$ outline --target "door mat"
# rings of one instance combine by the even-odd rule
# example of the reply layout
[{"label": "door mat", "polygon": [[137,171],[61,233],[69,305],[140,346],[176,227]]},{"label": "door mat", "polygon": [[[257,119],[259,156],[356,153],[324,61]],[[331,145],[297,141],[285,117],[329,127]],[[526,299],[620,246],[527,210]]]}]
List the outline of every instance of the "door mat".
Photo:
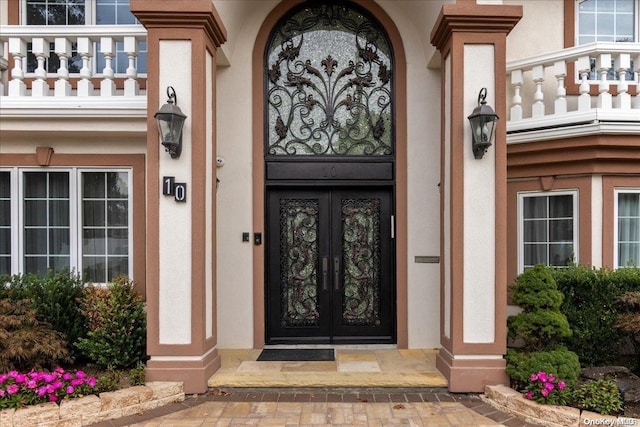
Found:
[{"label": "door mat", "polygon": [[256,360],[259,361],[334,361],[335,359],[334,349],[264,349]]}]

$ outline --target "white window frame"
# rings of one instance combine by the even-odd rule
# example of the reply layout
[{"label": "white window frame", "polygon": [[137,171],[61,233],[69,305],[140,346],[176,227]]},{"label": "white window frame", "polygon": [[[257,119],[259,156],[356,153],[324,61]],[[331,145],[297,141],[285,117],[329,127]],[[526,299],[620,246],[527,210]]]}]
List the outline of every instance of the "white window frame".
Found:
[{"label": "white window frame", "polygon": [[[634,15],[635,19],[634,32],[635,43],[640,42],[640,0],[634,0]],[[574,15],[575,24],[574,45],[579,47],[579,27],[580,29],[579,20],[580,11],[579,8],[579,4],[586,0],[575,0],[576,4],[575,9],[575,17]]]},{"label": "white window frame", "polygon": [[577,190],[538,191],[525,191],[517,193],[517,217],[518,263],[518,275],[524,271],[524,199],[530,197],[547,197],[568,195],[572,195],[573,223],[573,243],[574,253],[573,255],[575,264],[579,262],[579,191]]},{"label": "white window frame", "polygon": [[133,259],[134,255],[133,234],[133,169],[129,167],[46,167],[42,168],[26,167],[0,168],[4,172],[10,172],[11,195],[18,195],[11,198],[11,246],[12,254],[10,275],[24,273],[24,236],[23,229],[24,223],[23,219],[24,211],[24,174],[31,172],[65,172],[69,173],[70,217],[69,225],[70,229],[70,269],[81,275],[83,271],[82,258],[82,198],[81,178],[83,172],[122,172],[127,173],[128,197],[128,225],[127,229],[128,249],[128,277],[133,281]]},{"label": "white window frame", "polygon": [[613,228],[613,269],[624,268],[624,266],[620,267],[619,264],[619,253],[618,224],[619,220],[618,215],[618,195],[631,193],[632,194],[640,194],[640,188],[630,187],[615,187],[614,190],[613,217],[614,221]]}]

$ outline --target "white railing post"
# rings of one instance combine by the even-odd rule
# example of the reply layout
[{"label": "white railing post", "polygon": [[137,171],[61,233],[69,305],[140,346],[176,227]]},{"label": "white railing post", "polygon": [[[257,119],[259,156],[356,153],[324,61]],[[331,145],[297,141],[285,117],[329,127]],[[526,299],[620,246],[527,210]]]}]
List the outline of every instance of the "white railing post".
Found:
[{"label": "white railing post", "polygon": [[124,50],[128,58],[128,67],[126,70],[127,79],[124,84],[124,96],[137,96],[139,93],[139,83],[137,80],[137,70],[135,61],[138,55],[138,49],[137,40],[135,37],[127,36],[124,39]]},{"label": "white railing post", "polygon": [[534,102],[532,106],[532,117],[537,118],[544,117],[545,113],[544,99],[544,95],[542,91],[542,85],[544,81],[544,65],[537,65],[532,68],[532,77],[534,82],[536,86],[536,90],[534,96]]},{"label": "white railing post", "polygon": [[11,72],[11,80],[8,85],[8,96],[26,96],[26,85],[23,80],[24,76],[23,60],[26,56],[26,43],[22,38],[12,37],[9,40],[9,53],[12,57],[14,61],[14,66]]},{"label": "white railing post", "polygon": [[115,55],[114,43],[112,37],[101,37],[100,42],[100,51],[104,57],[105,61],[105,66],[102,72],[103,78],[100,84],[100,96],[114,96],[116,92],[116,87],[114,79],[114,71],[112,67],[112,60]]},{"label": "white railing post", "polygon": [[522,120],[522,99],[520,93],[521,88],[524,82],[523,77],[523,73],[521,69],[511,71],[511,83],[514,87],[514,95],[512,99],[513,105],[510,110],[510,121],[517,121]]},{"label": "white railing post", "polygon": [[635,83],[636,85],[636,95],[634,98],[633,107],[636,109],[640,109],[640,54],[634,56],[634,70],[636,74],[635,75],[637,79]]},{"label": "white railing post", "polygon": [[556,61],[554,65],[554,74],[556,78],[557,82],[556,98],[554,105],[554,114],[561,114],[567,112],[567,106],[566,93],[565,80],[567,73],[567,67],[565,61]]},{"label": "white railing post", "polygon": [[54,89],[54,96],[61,96],[63,97],[71,95],[71,85],[69,81],[69,76],[68,61],[71,56],[72,51],[71,47],[71,43],[69,39],[65,37],[56,37],[54,44],[54,52],[58,55],[60,62],[60,66],[57,71],[58,80],[55,82]]},{"label": "white railing post", "polygon": [[597,107],[605,109],[608,108],[612,108],[612,96],[609,91],[610,87],[607,77],[608,70],[611,68],[611,54],[600,54],[596,60],[596,68],[600,75],[599,94],[597,102]]},{"label": "white railing post", "polygon": [[579,87],[578,111],[587,111],[591,109],[591,99],[589,91],[590,87],[588,83],[588,77],[591,69],[590,64],[590,60],[589,56],[580,56],[576,62],[576,67],[578,71],[580,77],[581,83]]},{"label": "white railing post", "polygon": [[626,74],[631,65],[630,58],[630,54],[622,53],[617,56],[616,62],[617,66],[616,70],[618,73],[618,82],[617,87],[618,93],[614,101],[614,107],[623,110],[629,110],[631,107],[631,97],[628,91],[628,83],[626,79]]},{"label": "white railing post", "polygon": [[32,52],[35,56],[37,60],[37,67],[34,72],[36,79],[32,84],[32,96],[38,97],[41,96],[48,96],[49,92],[49,86],[46,79],[47,78],[46,61],[48,59],[50,51],[49,42],[43,38],[32,38]]},{"label": "white railing post", "polygon": [[94,87],[91,81],[92,74],[90,67],[90,60],[92,56],[92,41],[87,37],[78,37],[77,42],[77,50],[82,59],[82,67],[79,74],[80,74],[81,79],[78,83],[77,92],[79,96],[92,96]]},{"label": "white railing post", "polygon": [[4,43],[0,41],[0,96],[4,96],[5,94],[4,90],[5,86],[5,84],[6,72],[8,68],[8,64],[7,61],[4,56]]}]

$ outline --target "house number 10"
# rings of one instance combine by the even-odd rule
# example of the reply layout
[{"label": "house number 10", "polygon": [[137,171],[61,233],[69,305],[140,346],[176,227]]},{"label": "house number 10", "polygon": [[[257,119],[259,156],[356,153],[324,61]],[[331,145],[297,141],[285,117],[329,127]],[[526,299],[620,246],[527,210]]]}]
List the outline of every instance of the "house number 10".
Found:
[{"label": "house number 10", "polygon": [[176,202],[186,202],[187,198],[187,183],[179,183],[175,182],[175,177],[163,177],[162,182],[162,191],[163,195],[173,195]]}]

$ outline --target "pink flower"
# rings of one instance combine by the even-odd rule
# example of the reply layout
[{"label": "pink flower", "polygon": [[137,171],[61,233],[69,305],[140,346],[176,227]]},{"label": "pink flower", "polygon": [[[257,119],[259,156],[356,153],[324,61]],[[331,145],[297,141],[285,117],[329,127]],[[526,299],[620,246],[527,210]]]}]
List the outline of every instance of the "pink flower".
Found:
[{"label": "pink flower", "polygon": [[555,376],[554,378],[553,374],[549,374],[548,379],[549,382],[554,382],[555,380]]},{"label": "pink flower", "polygon": [[32,379],[27,382],[27,387],[30,389],[35,389],[37,386],[37,382],[34,380]]},{"label": "pink flower", "polygon": [[84,371],[77,371],[76,373],[76,377],[80,379],[82,379],[86,377],[86,375]]},{"label": "pink flower", "polygon": [[5,396],[5,390],[1,389],[0,390],[0,398]]},{"label": "pink flower", "polygon": [[54,402],[55,402],[59,399],[58,398],[55,394],[50,394],[49,397],[49,401]]},{"label": "pink flower", "polygon": [[538,379],[542,382],[547,382],[548,378],[546,373],[542,371],[541,370],[538,374]]},{"label": "pink flower", "polygon": [[533,399],[533,392],[530,391],[524,394],[525,398],[529,399]]},{"label": "pink flower", "polygon": [[80,379],[74,379],[70,382],[72,386],[79,386],[83,384],[84,382],[84,380]]},{"label": "pink flower", "polygon": [[544,387],[541,391],[541,393],[544,397],[548,397],[549,393],[549,392],[550,391],[545,388]]},{"label": "pink flower", "polygon": [[16,382],[17,383],[19,384],[26,383],[27,379],[27,376],[23,374],[19,374],[14,377],[14,378]]},{"label": "pink flower", "polygon": [[95,377],[91,377],[87,380],[87,384],[91,387],[95,387],[96,385],[96,379]]},{"label": "pink flower", "polygon": [[533,383],[534,382],[538,380],[538,375],[536,374],[531,374],[530,379]]},{"label": "pink flower", "polygon": [[14,384],[8,386],[6,390],[9,395],[13,395],[17,393],[19,390],[19,389],[18,385]]},{"label": "pink flower", "polygon": [[564,381],[560,381],[558,384],[558,388],[561,390],[562,390],[566,388],[566,385]]},{"label": "pink flower", "polygon": [[550,391],[553,391],[555,387],[553,383],[549,382],[547,382],[544,387],[546,389]]},{"label": "pink flower", "polygon": [[67,389],[65,390],[67,394],[73,394],[75,390],[73,386],[69,386],[65,388]]},{"label": "pink flower", "polygon": [[37,394],[39,397],[43,397],[47,392],[47,388],[48,387],[44,386],[37,389]]}]

